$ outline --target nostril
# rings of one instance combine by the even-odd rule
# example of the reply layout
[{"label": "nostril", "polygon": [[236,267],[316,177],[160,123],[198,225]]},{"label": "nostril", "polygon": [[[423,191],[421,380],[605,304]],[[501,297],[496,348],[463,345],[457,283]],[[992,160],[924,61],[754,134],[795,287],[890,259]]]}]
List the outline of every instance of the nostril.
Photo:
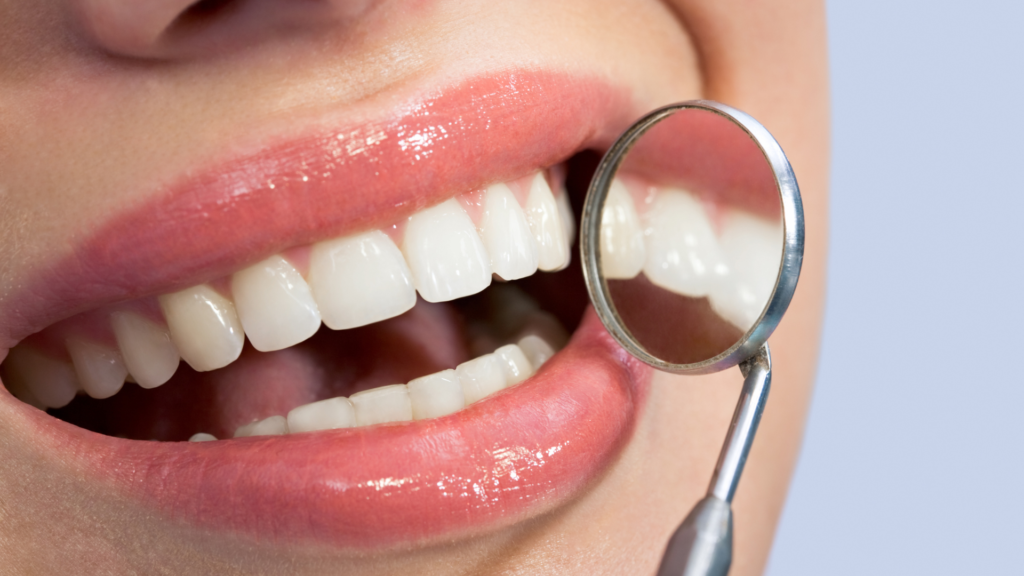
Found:
[{"label": "nostril", "polygon": [[73,0],[72,4],[81,28],[88,37],[105,50],[122,55],[138,57],[152,57],[158,51],[161,38],[167,29],[185,12],[189,11],[195,4],[195,0]]},{"label": "nostril", "polygon": [[237,10],[241,0],[199,0],[191,5],[174,20],[167,29],[178,28],[186,29],[204,25],[222,17],[229,13]]}]

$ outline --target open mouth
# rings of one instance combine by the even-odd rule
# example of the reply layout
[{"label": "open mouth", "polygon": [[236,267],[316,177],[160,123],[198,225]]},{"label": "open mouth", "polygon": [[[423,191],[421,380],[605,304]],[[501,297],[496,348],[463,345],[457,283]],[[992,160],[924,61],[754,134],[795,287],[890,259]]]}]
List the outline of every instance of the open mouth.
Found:
[{"label": "open mouth", "polygon": [[[400,115],[268,145],[175,183],[154,203],[117,215],[59,266],[46,270],[4,309],[0,376],[13,397],[0,398],[4,419],[22,427],[41,449],[61,454],[65,469],[188,525],[276,541],[316,541],[343,548],[368,549],[442,541],[512,524],[567,502],[607,468],[628,440],[646,396],[649,371],[614,344],[590,310],[573,246],[576,216],[600,150],[637,114],[619,93],[604,84],[542,73],[512,73],[475,79],[400,107]],[[677,202],[666,211],[706,220],[699,204]],[[634,217],[622,235],[636,235],[639,220]],[[644,259],[626,250],[624,263]],[[729,304],[716,310],[728,319]]]},{"label": "open mouth", "polygon": [[[534,274],[565,270],[570,264],[574,221],[564,184],[566,171],[562,165],[455,197],[418,212],[389,227],[326,240],[278,253],[225,277],[172,292],[97,308],[51,325],[12,349],[4,363],[4,379],[17,397],[85,429],[127,439],[172,441],[286,434],[438,418],[456,412],[529,378],[569,340],[566,328],[577,326],[586,299],[576,271],[529,283]],[[551,292],[558,295],[547,311],[538,301],[552,301]]]}]

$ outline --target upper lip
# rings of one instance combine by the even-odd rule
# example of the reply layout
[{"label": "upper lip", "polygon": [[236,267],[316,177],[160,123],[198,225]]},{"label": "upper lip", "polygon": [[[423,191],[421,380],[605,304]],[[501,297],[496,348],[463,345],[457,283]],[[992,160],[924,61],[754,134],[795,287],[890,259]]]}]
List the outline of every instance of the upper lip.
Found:
[{"label": "upper lip", "polygon": [[432,93],[412,95],[404,104],[368,120],[340,120],[327,129],[321,125],[298,128],[256,151],[218,160],[169,184],[144,205],[112,216],[60,263],[31,278],[0,308],[0,349],[10,348],[24,337],[73,314],[102,305],[169,291],[221,277],[265,256],[293,246],[391,224],[408,215],[458,194],[558,163],[580,149],[606,143],[634,116],[626,90],[596,79],[544,71],[510,72],[472,78]]},{"label": "upper lip", "polygon": [[[465,532],[477,526],[506,524],[565,500],[608,465],[631,431],[644,393],[646,371],[613,343],[591,313],[568,348],[521,388],[442,419],[396,426],[197,445],[181,443],[145,443],[102,436],[56,421],[0,395],[2,421],[31,432],[38,449],[68,451],[72,456],[62,464],[75,478],[94,478],[169,514],[205,524],[280,539],[311,537],[355,546],[379,546]],[[634,115],[627,92],[601,81],[548,72],[512,72],[473,78],[431,95],[411,98],[398,112],[370,121],[303,129],[256,152],[230,158],[175,182],[145,206],[115,215],[62,262],[24,283],[25,288],[0,309],[0,351],[61,318],[109,303],[154,294],[218,278],[264,256],[294,246],[388,224],[459,193],[555,164],[583,148],[607,143]],[[345,524],[341,517],[359,517],[363,522]]]}]

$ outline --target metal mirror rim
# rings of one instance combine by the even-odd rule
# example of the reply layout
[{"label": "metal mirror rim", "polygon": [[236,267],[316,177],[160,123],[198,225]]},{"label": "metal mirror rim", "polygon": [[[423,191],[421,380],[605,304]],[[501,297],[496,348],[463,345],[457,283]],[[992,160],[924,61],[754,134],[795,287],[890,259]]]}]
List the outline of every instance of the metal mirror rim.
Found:
[{"label": "metal mirror rim", "polygon": [[[747,114],[724,104],[705,100],[691,100],[659,108],[642,118],[616,140],[600,162],[589,187],[582,214],[580,254],[586,286],[597,314],[614,339],[636,358],[660,370],[674,373],[701,374],[715,372],[729,368],[756,354],[778,325],[794,294],[802,263],[804,240],[803,209],[798,186],[791,166],[780,145],[764,126]],[[690,364],[676,364],[667,362],[650,354],[625,327],[609,297],[607,281],[600,272],[600,233],[601,211],[612,180],[625,156],[639,138],[662,119],[685,109],[697,109],[717,114],[724,117],[742,129],[760,149],[773,172],[782,205],[784,246],[782,259],[773,292],[767,305],[754,325],[731,347],[710,359]]]}]

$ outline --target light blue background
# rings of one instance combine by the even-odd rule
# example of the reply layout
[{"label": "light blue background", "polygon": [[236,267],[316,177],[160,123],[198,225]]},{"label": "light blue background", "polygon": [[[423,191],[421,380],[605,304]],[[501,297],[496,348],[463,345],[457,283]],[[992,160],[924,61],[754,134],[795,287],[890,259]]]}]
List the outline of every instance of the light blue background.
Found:
[{"label": "light blue background", "polygon": [[822,360],[804,447],[769,566],[770,576],[1024,574],[1024,340],[1019,335],[1024,311],[1024,2],[929,2],[845,0],[828,2],[834,127],[829,290]]}]

